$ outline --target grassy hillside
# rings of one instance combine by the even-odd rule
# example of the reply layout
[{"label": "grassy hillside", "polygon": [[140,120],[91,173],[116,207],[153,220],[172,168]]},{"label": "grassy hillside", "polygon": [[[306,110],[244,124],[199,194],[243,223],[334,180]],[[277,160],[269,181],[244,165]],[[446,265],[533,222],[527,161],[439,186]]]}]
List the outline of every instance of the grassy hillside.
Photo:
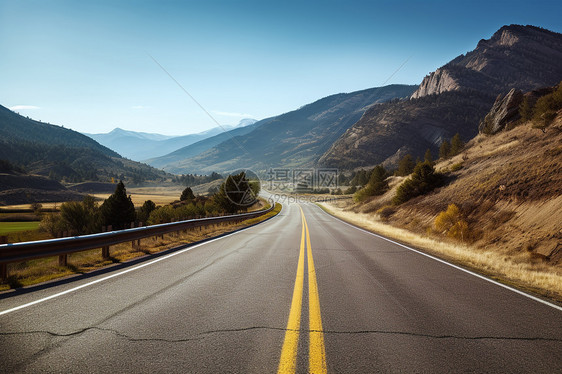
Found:
[{"label": "grassy hillside", "polygon": [[165,173],[149,166],[121,158],[117,153],[99,144],[90,138],[75,131],[29,119],[0,106],[0,160],[5,160],[28,173],[46,176],[58,181],[71,182],[79,182],[87,180],[111,181],[111,178],[124,180],[127,184],[138,184],[146,181],[161,180],[169,178]]},{"label": "grassy hillside", "polygon": [[461,154],[446,160],[440,160],[434,167],[447,177],[444,186],[397,206],[391,203],[397,190],[407,177],[391,177],[387,179],[391,189],[383,195],[369,198],[360,203],[355,203],[351,200],[341,200],[329,206],[340,217],[390,237],[410,243],[437,255],[528,290],[562,301],[562,233],[560,223],[562,219],[562,109],[553,121],[544,131],[530,121],[508,131],[503,131],[493,136],[479,135],[469,142]]},{"label": "grassy hillside", "polygon": [[[450,238],[437,231],[435,221],[440,212],[446,211],[451,203],[459,208],[460,218],[468,223],[468,235],[462,241],[483,249],[494,249],[525,262],[539,261],[552,266],[562,267],[562,233],[559,226],[562,221],[562,114],[561,111],[546,132],[533,127],[533,122],[528,122],[509,131],[505,131],[493,136],[479,135],[468,143],[464,151],[455,157],[438,162],[434,168],[447,176],[446,185],[426,195],[418,197],[391,209],[391,213],[385,216],[391,224],[423,234],[429,234],[447,240],[460,240],[460,238]],[[380,209],[390,204],[397,187],[404,178],[391,177],[390,184],[393,188],[381,197],[376,197],[351,207],[354,211],[373,214],[373,219],[380,219]]]}]

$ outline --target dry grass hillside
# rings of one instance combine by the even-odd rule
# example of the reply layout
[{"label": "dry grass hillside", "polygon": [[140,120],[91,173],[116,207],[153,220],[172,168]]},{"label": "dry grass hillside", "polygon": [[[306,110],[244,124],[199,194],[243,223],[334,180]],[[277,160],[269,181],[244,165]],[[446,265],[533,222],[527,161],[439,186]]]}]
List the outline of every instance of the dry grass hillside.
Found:
[{"label": "dry grass hillside", "polygon": [[[437,163],[435,167],[446,175],[447,182],[444,186],[426,195],[415,198],[397,207],[390,207],[391,200],[404,177],[391,177],[389,181],[391,189],[385,194],[362,203],[342,205],[334,208],[343,214],[364,213],[360,218],[383,223],[443,242],[468,248],[476,255],[492,252],[496,253],[498,259],[518,266],[562,276],[562,112],[559,112],[553,124],[544,132],[528,123],[492,136],[479,135],[468,143],[462,153],[450,159]],[[462,238],[451,238],[439,232],[434,223],[439,213],[447,210],[449,204],[454,204],[459,208],[460,216],[468,225],[468,234]],[[554,297],[560,299],[561,294]]]}]

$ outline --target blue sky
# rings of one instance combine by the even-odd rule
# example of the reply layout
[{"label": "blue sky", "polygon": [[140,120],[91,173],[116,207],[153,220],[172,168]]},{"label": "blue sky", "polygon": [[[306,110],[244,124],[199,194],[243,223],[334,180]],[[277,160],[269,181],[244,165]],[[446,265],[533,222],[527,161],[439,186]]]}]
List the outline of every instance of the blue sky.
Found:
[{"label": "blue sky", "polygon": [[[216,125],[149,56],[155,59],[221,124],[234,124],[246,116],[260,119],[286,112],[331,94],[352,91],[394,83],[419,84],[425,75],[457,56],[474,48],[480,39],[488,38],[504,24],[531,24],[562,33],[562,1],[552,1],[345,1],[116,1],[0,0],[0,105],[13,108],[21,114],[83,132],[106,132],[116,127],[132,130],[177,135],[202,131]],[[390,76],[406,61],[405,65],[389,80]]]}]

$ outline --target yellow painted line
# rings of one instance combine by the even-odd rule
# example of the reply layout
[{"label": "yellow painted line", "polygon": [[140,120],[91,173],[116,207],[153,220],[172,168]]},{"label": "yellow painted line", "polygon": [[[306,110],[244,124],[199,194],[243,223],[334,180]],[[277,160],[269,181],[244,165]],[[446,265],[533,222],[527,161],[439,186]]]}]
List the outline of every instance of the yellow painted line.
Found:
[{"label": "yellow painted line", "polygon": [[309,303],[309,373],[319,374],[323,374],[327,373],[326,357],[323,331],[321,317],[318,287],[312,253],[310,236],[308,226],[302,208],[299,207],[301,211],[302,227],[299,258],[290,311],[278,369],[278,374],[294,374],[296,371],[296,362],[298,351],[298,345],[300,325],[304,284],[305,248],[307,248],[306,254],[307,258]]},{"label": "yellow painted line", "polygon": [[292,374],[296,372],[296,363],[301,316],[304,278],[304,266],[305,244],[305,228],[303,224],[302,230],[299,259],[290,312],[288,321],[278,369],[278,374]]},{"label": "yellow painted line", "polygon": [[308,277],[309,299],[309,373],[318,374],[323,374],[327,373],[326,355],[325,350],[324,337],[322,325],[320,306],[318,288],[315,269],[313,259],[309,231],[307,223],[301,207],[301,213],[304,226],[306,229]]}]

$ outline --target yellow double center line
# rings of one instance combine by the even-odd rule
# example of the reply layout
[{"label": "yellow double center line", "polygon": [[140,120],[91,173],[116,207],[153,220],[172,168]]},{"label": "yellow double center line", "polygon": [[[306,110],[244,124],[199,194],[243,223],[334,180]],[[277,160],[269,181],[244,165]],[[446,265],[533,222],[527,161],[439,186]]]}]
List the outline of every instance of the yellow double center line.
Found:
[{"label": "yellow double center line", "polygon": [[278,374],[292,373],[296,373],[296,362],[298,350],[298,344],[300,328],[304,281],[304,268],[305,246],[308,250],[306,251],[308,274],[309,308],[309,373],[327,373],[325,348],[322,325],[319,298],[318,289],[311,247],[310,237],[307,223],[302,208],[299,207],[301,211],[302,227],[300,250],[295,283],[289,317],[287,325],[285,337],[278,369]]}]

